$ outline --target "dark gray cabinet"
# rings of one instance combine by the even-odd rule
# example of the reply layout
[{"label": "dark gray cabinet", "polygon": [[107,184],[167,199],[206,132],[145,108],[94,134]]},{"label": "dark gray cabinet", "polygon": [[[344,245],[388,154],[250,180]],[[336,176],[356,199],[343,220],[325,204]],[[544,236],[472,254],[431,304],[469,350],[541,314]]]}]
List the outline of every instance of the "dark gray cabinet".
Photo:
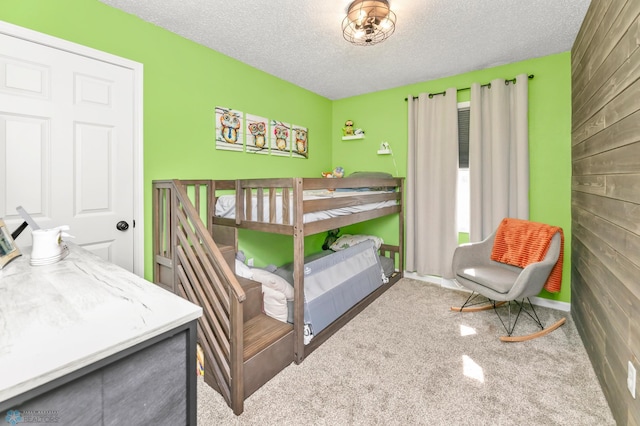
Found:
[{"label": "dark gray cabinet", "polygon": [[18,411],[25,421],[28,417],[43,424],[90,426],[89,425],[188,425],[196,424],[196,389],[195,340],[196,330],[195,321],[142,343],[26,393],[1,404],[6,408],[2,413],[3,418],[9,409]]}]

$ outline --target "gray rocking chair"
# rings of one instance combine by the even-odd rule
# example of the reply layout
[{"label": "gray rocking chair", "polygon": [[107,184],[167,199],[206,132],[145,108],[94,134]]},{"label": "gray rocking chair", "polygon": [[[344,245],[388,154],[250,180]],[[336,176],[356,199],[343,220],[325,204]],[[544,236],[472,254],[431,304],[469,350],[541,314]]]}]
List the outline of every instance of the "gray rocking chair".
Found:
[{"label": "gray rocking chair", "polygon": [[[457,282],[473,292],[462,307],[451,307],[452,311],[468,312],[485,310],[493,308],[508,334],[499,338],[503,341],[512,342],[528,340],[545,335],[564,324],[566,319],[561,319],[548,328],[544,328],[528,297],[539,295],[559,257],[561,245],[561,236],[559,232],[553,235],[547,253],[542,261],[533,263],[521,268],[490,260],[496,234],[495,232],[484,241],[458,246],[454,254],[452,267]],[[512,336],[513,332],[518,319],[523,312],[536,322],[542,331],[524,336]],[[505,304],[508,303],[508,319],[506,323],[496,308]],[[511,309],[513,304],[517,313],[512,314]],[[477,301],[478,296],[484,296],[485,300]],[[529,306],[525,306],[525,300]]]}]

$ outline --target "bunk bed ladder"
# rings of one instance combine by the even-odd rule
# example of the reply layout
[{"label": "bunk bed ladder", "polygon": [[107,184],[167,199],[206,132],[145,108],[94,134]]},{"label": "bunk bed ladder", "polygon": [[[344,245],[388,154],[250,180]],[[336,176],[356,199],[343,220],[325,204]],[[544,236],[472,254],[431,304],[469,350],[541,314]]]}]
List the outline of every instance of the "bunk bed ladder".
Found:
[{"label": "bunk bed ladder", "polygon": [[[260,283],[235,276],[234,260],[237,247],[237,230],[226,227],[214,226],[212,222],[212,181],[153,181],[153,217],[154,283],[203,307],[203,315],[198,321],[198,341],[205,355],[205,382],[219,392],[236,415],[242,413],[245,399],[292,361],[293,327],[262,314],[262,289]],[[203,217],[209,227],[203,225]]]},{"label": "bunk bed ladder", "polygon": [[184,186],[178,181],[157,181],[153,183],[154,269],[154,282],[168,290],[203,307],[203,316],[198,319],[198,341],[205,356],[205,381],[220,393],[237,414],[242,413],[244,394],[242,375],[243,361],[243,303],[246,298],[245,293],[201,219],[200,186],[195,187],[193,204]]}]

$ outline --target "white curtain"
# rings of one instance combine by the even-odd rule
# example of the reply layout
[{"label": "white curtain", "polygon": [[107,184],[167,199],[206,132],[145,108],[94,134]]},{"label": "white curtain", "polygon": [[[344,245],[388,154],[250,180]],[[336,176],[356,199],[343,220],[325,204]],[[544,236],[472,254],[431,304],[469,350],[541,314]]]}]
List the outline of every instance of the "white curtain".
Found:
[{"label": "white curtain", "polygon": [[528,142],[528,76],[523,74],[516,76],[515,82],[501,79],[494,80],[487,87],[476,83],[471,85],[469,151],[470,195],[470,242],[481,241],[492,233],[498,226],[501,220],[506,217],[529,219],[529,165]]},{"label": "white curtain", "polygon": [[451,261],[457,244],[456,213],[456,191],[458,160],[457,93],[456,88],[450,88],[443,94],[436,95],[420,94],[418,99],[408,96],[409,116],[409,133],[406,209],[406,269],[424,275],[434,275],[452,279]]}]

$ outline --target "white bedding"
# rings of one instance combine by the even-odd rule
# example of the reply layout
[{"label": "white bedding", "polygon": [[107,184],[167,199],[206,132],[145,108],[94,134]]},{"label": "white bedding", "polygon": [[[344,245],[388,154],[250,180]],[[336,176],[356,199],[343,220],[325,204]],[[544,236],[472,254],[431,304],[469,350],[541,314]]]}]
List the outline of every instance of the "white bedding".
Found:
[{"label": "white bedding", "polygon": [[[303,218],[303,223],[309,223],[320,220],[388,207],[398,205],[396,200],[385,201],[369,203],[361,205],[338,208],[329,210],[306,213]],[[308,190],[303,193],[304,200],[322,199],[326,198],[369,195],[374,194],[380,194],[389,193],[386,191],[339,191],[317,190]],[[225,218],[235,218],[235,195],[223,195],[218,198],[215,208],[215,216]],[[282,197],[279,193],[276,198],[276,223],[282,224]],[[269,198],[267,194],[264,197],[264,217],[260,220],[264,222],[269,222]],[[255,207],[252,212],[252,221],[257,221],[257,210]],[[293,209],[290,209],[291,213],[290,224],[293,220]],[[256,197],[254,194],[253,204],[256,205]]]}]

